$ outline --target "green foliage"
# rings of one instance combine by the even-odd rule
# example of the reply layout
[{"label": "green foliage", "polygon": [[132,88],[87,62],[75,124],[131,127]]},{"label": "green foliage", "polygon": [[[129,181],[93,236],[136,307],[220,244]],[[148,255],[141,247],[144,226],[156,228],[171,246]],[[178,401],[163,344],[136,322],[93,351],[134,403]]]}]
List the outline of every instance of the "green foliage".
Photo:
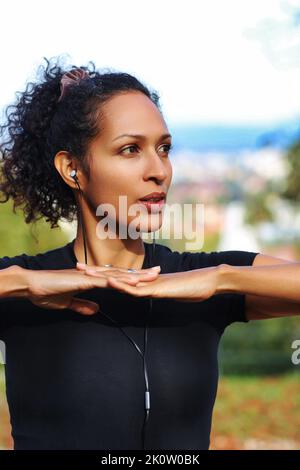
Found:
[{"label": "green foliage", "polygon": [[270,206],[269,202],[270,198],[270,194],[265,191],[264,192],[260,192],[256,194],[248,195],[245,201],[245,223],[253,226],[263,222],[269,222],[273,221],[273,215]]},{"label": "green foliage", "polygon": [[282,197],[287,199],[294,203],[300,202],[300,141],[297,141],[291,146],[287,152],[285,157],[288,168],[288,172],[285,187],[282,191]]},{"label": "green foliage", "polygon": [[294,339],[300,339],[300,322],[299,317],[276,318],[261,320],[251,321],[245,324],[241,323],[235,323],[226,329],[222,339],[219,352],[220,366],[221,373],[225,375],[230,374],[270,375],[295,371],[296,366],[291,361],[292,350],[291,345]]},{"label": "green foliage", "polygon": [[68,235],[59,228],[51,229],[49,224],[43,218],[34,224],[25,224],[23,213],[19,208],[14,214],[12,201],[7,201],[9,202],[0,204],[0,257],[7,256],[15,256],[24,253],[32,255],[62,246],[70,241]]}]

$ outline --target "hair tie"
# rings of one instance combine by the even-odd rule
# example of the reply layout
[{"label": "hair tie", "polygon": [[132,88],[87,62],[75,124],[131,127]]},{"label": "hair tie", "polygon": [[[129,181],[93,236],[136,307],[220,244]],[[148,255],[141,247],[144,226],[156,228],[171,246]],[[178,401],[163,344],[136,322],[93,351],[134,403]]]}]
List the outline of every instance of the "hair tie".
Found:
[{"label": "hair tie", "polygon": [[68,88],[73,85],[78,85],[80,82],[80,80],[84,79],[89,77],[89,73],[86,71],[80,68],[75,68],[68,72],[64,73],[61,79],[60,84],[61,93],[58,102],[60,102],[65,95]]}]

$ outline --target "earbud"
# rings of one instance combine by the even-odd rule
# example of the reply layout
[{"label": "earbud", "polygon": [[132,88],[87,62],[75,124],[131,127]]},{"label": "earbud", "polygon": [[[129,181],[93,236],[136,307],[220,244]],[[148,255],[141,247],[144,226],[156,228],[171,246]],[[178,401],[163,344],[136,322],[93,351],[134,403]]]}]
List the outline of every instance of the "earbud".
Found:
[{"label": "earbud", "polygon": [[74,179],[76,179],[77,175],[77,170],[73,169],[70,174],[70,176]]}]

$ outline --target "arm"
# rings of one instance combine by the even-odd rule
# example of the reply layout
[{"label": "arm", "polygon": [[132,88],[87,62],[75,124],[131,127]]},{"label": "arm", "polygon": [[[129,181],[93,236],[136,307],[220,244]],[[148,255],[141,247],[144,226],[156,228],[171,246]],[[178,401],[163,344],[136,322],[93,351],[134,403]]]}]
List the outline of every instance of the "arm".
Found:
[{"label": "arm", "polygon": [[14,265],[7,268],[0,270],[0,298],[19,297],[26,297],[28,291],[29,283],[28,274],[28,270],[16,265]]},{"label": "arm", "polygon": [[146,269],[137,270],[136,273],[128,273],[127,270],[118,268],[113,269],[103,268],[99,274],[99,278],[89,277],[83,272],[76,269],[52,270],[32,270],[21,267],[17,265],[13,265],[7,268],[0,269],[0,300],[12,297],[22,297],[27,299],[37,306],[42,308],[51,309],[63,309],[67,308],[82,314],[89,315],[97,312],[99,308],[98,304],[87,299],[75,297],[76,294],[80,294],[91,289],[98,288],[107,288],[107,280],[108,276],[114,276],[134,285],[143,279],[146,283],[158,277],[158,270]]},{"label": "arm", "polygon": [[[179,301],[190,302],[199,302],[207,299],[216,294],[245,294],[246,315],[249,320],[279,317],[295,315],[300,315],[300,264],[278,258],[265,255],[257,254],[252,264],[242,266],[223,263],[218,265],[186,271],[162,274],[156,279],[148,283],[140,282],[135,285],[130,285],[120,279],[108,277],[108,285],[118,290],[138,297],[169,298]],[[96,269],[92,274],[87,268],[86,275],[98,276]]]},{"label": "arm", "polygon": [[258,254],[255,258],[252,266],[234,266],[224,265],[220,275],[221,288],[223,292],[239,293],[246,294],[246,315],[249,320],[260,319],[264,319],[296,315],[300,315],[300,263],[286,260],[270,256]]}]

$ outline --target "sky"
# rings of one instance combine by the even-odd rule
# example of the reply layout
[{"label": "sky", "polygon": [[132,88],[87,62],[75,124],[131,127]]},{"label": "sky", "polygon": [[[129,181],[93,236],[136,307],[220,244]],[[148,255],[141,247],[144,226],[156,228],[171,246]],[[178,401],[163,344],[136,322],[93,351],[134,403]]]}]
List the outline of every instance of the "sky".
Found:
[{"label": "sky", "polygon": [[134,74],[147,85],[160,93],[163,114],[169,124],[186,123],[206,123],[247,124],[283,121],[300,115],[300,1],[262,0],[104,0],[53,0],[46,2],[35,0],[4,2],[1,8],[1,76],[0,107],[3,111],[4,107],[15,100],[15,92],[24,90],[26,81],[34,79],[37,67],[47,58],[68,53],[70,64],[85,65],[88,60],[93,60],[98,68],[109,68]]}]

